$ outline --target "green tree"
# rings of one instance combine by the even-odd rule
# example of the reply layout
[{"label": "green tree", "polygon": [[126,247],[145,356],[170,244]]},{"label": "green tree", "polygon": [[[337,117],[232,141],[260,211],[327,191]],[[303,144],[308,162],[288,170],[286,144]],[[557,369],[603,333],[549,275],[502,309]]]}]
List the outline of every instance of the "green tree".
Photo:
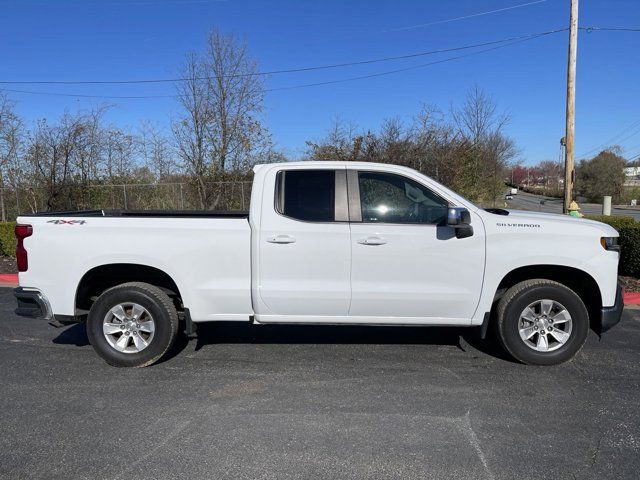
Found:
[{"label": "green tree", "polygon": [[591,202],[601,202],[604,195],[611,195],[615,201],[618,201],[623,190],[625,161],[622,157],[612,151],[607,150],[601,152],[592,159],[581,161],[576,169],[576,191],[587,198]]}]

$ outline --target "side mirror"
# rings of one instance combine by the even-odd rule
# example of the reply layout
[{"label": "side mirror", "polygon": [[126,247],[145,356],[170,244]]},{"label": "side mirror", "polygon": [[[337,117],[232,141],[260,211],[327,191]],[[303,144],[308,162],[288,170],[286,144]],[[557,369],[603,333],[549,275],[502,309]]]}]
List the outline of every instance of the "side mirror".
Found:
[{"label": "side mirror", "polygon": [[471,225],[471,217],[470,213],[466,208],[458,207],[450,207],[447,212],[447,226],[455,228],[457,238],[466,238],[473,235],[473,228]]}]

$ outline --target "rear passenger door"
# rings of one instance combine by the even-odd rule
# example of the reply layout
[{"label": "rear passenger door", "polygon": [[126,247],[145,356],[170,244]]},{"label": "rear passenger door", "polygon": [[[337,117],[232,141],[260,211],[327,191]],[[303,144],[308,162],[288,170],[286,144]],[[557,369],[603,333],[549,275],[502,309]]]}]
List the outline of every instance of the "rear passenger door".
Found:
[{"label": "rear passenger door", "polygon": [[299,322],[320,320],[324,317],[344,316],[348,314],[351,293],[350,282],[351,253],[345,168],[317,167],[312,169],[304,168],[283,169],[267,177],[264,188],[275,192],[275,197],[271,203],[266,195],[263,200],[259,244],[257,299],[260,322],[285,321]]}]

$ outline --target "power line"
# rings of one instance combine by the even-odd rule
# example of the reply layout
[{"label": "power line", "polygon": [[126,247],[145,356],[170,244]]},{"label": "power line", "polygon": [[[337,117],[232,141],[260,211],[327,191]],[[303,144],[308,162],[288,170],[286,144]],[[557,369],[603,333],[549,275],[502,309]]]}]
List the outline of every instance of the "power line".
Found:
[{"label": "power line", "polygon": [[386,30],[386,32],[401,31],[405,31],[429,26],[457,21],[491,14],[510,10],[532,5],[546,2],[548,0],[538,0],[516,5],[508,7],[473,14],[447,19],[435,21],[404,27]]},{"label": "power line", "polygon": [[[546,32],[533,36],[529,37],[477,51],[465,54],[447,58],[423,64],[398,69],[342,79],[280,87],[265,89],[265,92],[288,90],[334,84],[379,77],[426,67],[473,56],[528,41],[548,35]],[[25,90],[3,89],[8,92],[39,95],[106,99],[150,99],[173,98],[180,98],[180,95],[158,95],[136,96],[113,96],[46,92],[29,91]],[[564,31],[565,29],[557,31]]]},{"label": "power line", "polygon": [[[621,141],[620,138],[640,124],[640,119],[635,121],[613,136],[608,140],[596,147],[580,155],[581,159],[591,154],[601,150],[611,145],[616,142]],[[639,130],[630,136],[640,133],[640,130]],[[628,137],[623,140],[625,140],[631,137]]]},{"label": "power line", "polygon": [[0,84],[12,85],[33,84],[54,84],[69,85],[92,84],[137,84],[160,83],[172,83],[197,80],[208,80],[220,78],[232,78],[252,76],[265,76],[269,75],[302,72],[340,68],[399,60],[406,59],[483,47],[554,34],[568,30],[565,28],[523,35],[475,44],[420,52],[416,53],[372,59],[326,65],[294,68],[276,70],[252,73],[185,78],[123,80],[100,80],[78,81],[71,80],[23,81],[14,81],[0,80]]},{"label": "power line", "polygon": [[625,142],[629,139],[639,134],[640,132],[640,128],[635,131],[624,137],[616,141],[617,143],[621,144]]},{"label": "power line", "polygon": [[598,31],[614,31],[635,32],[640,32],[640,28],[628,27],[608,27],[588,26],[583,26],[578,28],[581,30],[586,30],[587,32]]},{"label": "power line", "polygon": [[149,99],[172,98],[177,98],[177,95],[148,95],[134,96],[102,95],[80,94],[69,93],[49,92],[31,91],[27,90],[7,89],[2,88],[0,91],[3,91],[13,93],[26,94],[50,96],[56,96],[80,98],[112,99]]},{"label": "power line", "polygon": [[[625,150],[629,150],[630,152],[626,155],[630,155],[635,156],[637,151],[638,152],[640,153],[640,144],[637,144]],[[632,152],[634,153],[631,153]]]},{"label": "power line", "polygon": [[[222,77],[232,77],[254,75],[268,75],[278,73],[290,73],[342,67],[410,58],[439,53],[455,51],[499,44],[494,47],[425,64],[410,67],[349,78],[266,89],[266,92],[296,89],[341,83],[377,77],[425,67],[464,58],[489,51],[568,30],[567,28],[548,31],[477,44],[406,55],[377,59],[330,65],[279,70],[242,75],[231,75]],[[109,99],[148,99],[179,98],[179,95],[98,95],[34,91],[0,88],[2,90],[13,93],[39,95],[84,98]],[[191,79],[180,78],[174,79],[157,79],[122,81],[0,81],[0,84],[115,84],[176,82],[190,80],[212,79],[217,77],[195,77]],[[594,27],[579,27],[580,29],[599,30],[630,30],[616,28]],[[601,147],[597,147],[579,157],[585,156]],[[632,29],[632,31],[640,31],[640,29]],[[628,128],[633,128],[635,124]],[[624,130],[622,134],[629,130]],[[609,142],[602,145],[606,146]]]},{"label": "power line", "polygon": [[[90,80],[86,81],[72,80],[34,80],[18,81],[0,80],[0,84],[11,85],[42,84],[78,85],[85,84],[140,84],[163,83],[172,83],[196,80],[204,80],[222,78],[228,78],[252,76],[266,76],[270,75],[303,72],[340,68],[413,58],[424,56],[476,48],[510,42],[523,39],[534,38],[545,35],[549,35],[568,30],[565,28],[524,35],[475,44],[395,56],[325,65],[274,70],[253,73],[185,78],[172,78],[125,80]],[[589,31],[621,31],[640,32],[640,28],[585,26],[578,29]],[[128,96],[122,98],[142,98],[135,96]]]},{"label": "power line", "polygon": [[324,85],[340,83],[358,80],[378,77],[402,72],[426,67],[472,56],[524,42],[538,37],[531,37],[533,38],[524,39],[512,42],[507,44],[496,46],[467,54],[452,57],[419,65],[398,69],[366,75],[347,78],[346,79],[334,80],[298,85],[268,89],[265,91],[273,91],[286,90]]}]

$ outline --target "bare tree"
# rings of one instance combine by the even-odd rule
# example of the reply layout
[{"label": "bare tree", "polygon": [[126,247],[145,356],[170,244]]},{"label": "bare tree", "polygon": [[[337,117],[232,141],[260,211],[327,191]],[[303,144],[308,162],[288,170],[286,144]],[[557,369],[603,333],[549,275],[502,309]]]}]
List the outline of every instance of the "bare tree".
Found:
[{"label": "bare tree", "polygon": [[74,154],[72,158],[72,176],[74,187],[77,191],[77,202],[71,199],[69,203],[85,208],[89,203],[89,186],[100,179],[100,168],[103,151],[103,138],[102,125],[103,117],[109,107],[104,105],[94,109],[77,115],[78,134],[75,140],[76,145]]},{"label": "bare tree", "polygon": [[452,109],[452,117],[459,133],[464,137],[475,143],[481,142],[488,136],[495,132],[501,132],[508,123],[509,119],[508,115],[502,113],[498,113],[496,104],[493,97],[476,85],[470,89],[463,105],[457,109]]},{"label": "bare tree", "polygon": [[547,189],[560,189],[561,185],[561,181],[564,171],[563,166],[558,161],[548,160],[544,160],[537,165],[537,169],[539,169],[540,175],[542,178],[543,186]]},{"label": "bare tree", "polygon": [[5,222],[7,218],[5,200],[5,179],[11,168],[17,164],[22,146],[24,130],[24,126],[22,120],[15,112],[15,105],[4,93],[0,91],[0,211],[1,221]]},{"label": "bare tree", "polygon": [[116,127],[111,127],[104,130],[102,134],[103,140],[103,168],[105,169],[106,179],[110,182],[123,182],[127,180],[133,170],[137,166],[136,157],[137,138],[132,134],[124,131]]},{"label": "bare tree", "polygon": [[319,141],[308,142],[307,158],[318,160],[356,160],[397,164],[412,168],[432,177],[477,201],[487,204],[495,203],[503,186],[505,167],[518,155],[513,141],[503,132],[509,117],[498,112],[496,104],[491,97],[476,87],[470,91],[465,103],[459,109],[452,109],[450,119],[446,118],[440,110],[432,106],[424,105],[418,115],[408,122],[396,117],[385,120],[377,132],[359,133],[357,127],[341,119],[335,119],[325,137]]},{"label": "bare tree", "polygon": [[394,117],[383,120],[378,137],[378,143],[380,147],[380,161],[384,163],[394,163],[409,166],[413,164],[412,154],[415,149],[415,145],[411,129],[406,127],[399,117]]},{"label": "bare tree", "polygon": [[509,118],[506,114],[497,112],[497,106],[492,97],[475,85],[468,93],[465,103],[459,109],[452,109],[451,115],[458,134],[461,140],[466,146],[464,154],[461,158],[463,163],[458,168],[458,186],[462,193],[474,197],[481,202],[495,204],[503,185],[505,167],[517,156],[517,150],[513,141],[504,134],[504,129],[508,123]]},{"label": "bare tree", "polygon": [[177,87],[179,102],[183,110],[182,117],[172,123],[172,128],[179,153],[189,172],[197,183],[197,190],[201,209],[205,207],[205,203],[208,199],[206,184],[208,179],[212,174],[212,169],[209,165],[210,149],[206,141],[208,116],[208,93],[207,84],[203,79],[205,72],[198,56],[194,53],[188,53],[185,59],[185,63],[182,69],[183,82],[179,83]]},{"label": "bare tree", "polygon": [[250,57],[246,44],[231,35],[226,35],[214,29],[208,34],[206,51],[201,55],[191,53],[187,55],[182,71],[183,82],[178,85],[179,101],[183,111],[181,117],[173,122],[173,130],[179,154],[196,181],[202,208],[216,208],[220,200],[220,191],[214,192],[212,182],[226,177],[228,173],[248,170],[256,157],[256,153],[264,149],[270,142],[270,137],[260,118],[263,106],[264,86],[255,61]]},{"label": "bare tree", "polygon": [[325,137],[318,141],[306,141],[307,149],[306,158],[313,160],[336,161],[354,161],[360,159],[364,138],[362,134],[358,133],[358,127],[354,123],[346,121],[339,117],[335,117],[332,121],[331,125]]},{"label": "bare tree", "polygon": [[257,63],[249,55],[247,45],[231,35],[225,35],[214,29],[209,33],[205,62],[206,67],[209,104],[208,140],[211,144],[213,160],[219,169],[223,171],[229,167],[236,169],[247,168],[246,161],[251,152],[262,145],[266,131],[258,119],[263,107],[264,88],[262,77],[258,75]]},{"label": "bare tree", "polygon": [[37,182],[47,190],[46,206],[49,210],[61,207],[66,203],[62,197],[63,195],[68,196],[73,164],[72,159],[79,144],[78,140],[83,133],[83,125],[79,118],[65,112],[57,125],[52,126],[43,120],[39,121],[35,130],[32,134],[29,143],[27,157],[33,168]]},{"label": "bare tree", "polygon": [[89,204],[87,194],[91,185],[104,180],[125,179],[136,165],[134,136],[114,127],[106,127],[101,124],[106,107],[100,107],[90,111],[83,111],[73,114],[66,111],[56,123],[51,124],[45,120],[40,120],[30,134],[28,138],[24,159],[23,183],[31,190],[33,199],[32,209],[38,205],[35,188],[44,190],[44,203],[47,209],[72,208]]},{"label": "bare tree", "polygon": [[448,185],[452,185],[456,171],[457,161],[459,157],[460,143],[454,128],[447,122],[441,110],[433,105],[423,105],[419,113],[414,119],[411,129],[411,135],[414,145],[411,164],[409,166]]},{"label": "bare tree", "polygon": [[153,173],[157,180],[167,179],[172,175],[176,173],[178,165],[169,139],[161,133],[155,125],[150,122],[146,121],[141,125],[139,137],[139,147],[144,163]]}]

